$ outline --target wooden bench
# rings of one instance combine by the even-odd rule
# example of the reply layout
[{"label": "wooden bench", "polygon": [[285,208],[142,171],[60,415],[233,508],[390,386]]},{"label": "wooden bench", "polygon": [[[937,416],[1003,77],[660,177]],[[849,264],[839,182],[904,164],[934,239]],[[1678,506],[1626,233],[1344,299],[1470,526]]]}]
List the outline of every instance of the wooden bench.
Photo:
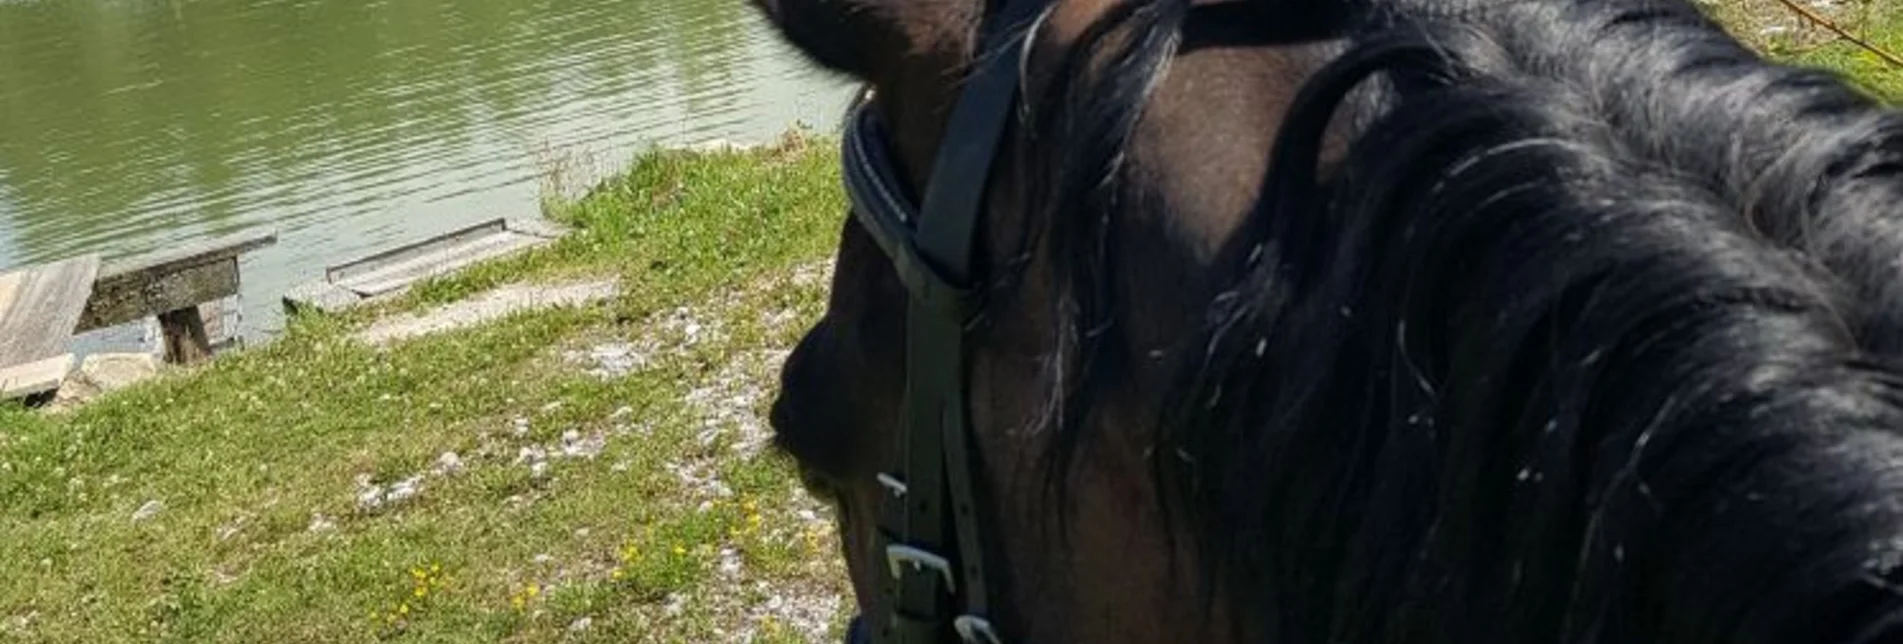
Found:
[{"label": "wooden bench", "polygon": [[0,400],[46,393],[57,389],[70,369],[72,355],[65,350],[72,334],[129,323],[155,315],[162,331],[164,360],[174,364],[193,364],[212,356],[212,341],[199,305],[238,294],[240,284],[238,262],[241,254],[276,243],[275,231],[252,230],[168,249],[101,263],[95,254],[0,274]]}]

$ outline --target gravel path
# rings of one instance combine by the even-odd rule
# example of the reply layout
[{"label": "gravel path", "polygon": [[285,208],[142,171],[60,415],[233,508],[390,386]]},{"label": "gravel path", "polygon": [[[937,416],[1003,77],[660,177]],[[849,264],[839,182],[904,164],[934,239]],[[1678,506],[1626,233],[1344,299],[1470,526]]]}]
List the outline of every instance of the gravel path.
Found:
[{"label": "gravel path", "polygon": [[522,311],[580,305],[610,299],[619,293],[619,286],[613,279],[559,284],[518,284],[501,287],[472,298],[427,311],[405,314],[382,319],[352,335],[358,341],[374,345],[381,345],[438,332],[468,327],[491,321]]}]

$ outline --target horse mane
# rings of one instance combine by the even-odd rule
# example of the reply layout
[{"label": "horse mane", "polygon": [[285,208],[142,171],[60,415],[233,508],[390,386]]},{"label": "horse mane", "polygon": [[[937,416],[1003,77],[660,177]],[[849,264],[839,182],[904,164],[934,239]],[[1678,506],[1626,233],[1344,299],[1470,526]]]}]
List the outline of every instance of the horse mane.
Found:
[{"label": "horse mane", "polygon": [[[1903,636],[1903,223],[1903,118],[1827,73],[1767,63],[1682,0],[1543,0],[1460,4],[1405,0],[1364,8],[1345,53],[1306,84],[1282,129],[1263,202],[1245,230],[1262,245],[1211,309],[1201,358],[1188,364],[1157,428],[1158,477],[1197,538],[1203,567],[1253,633],[1273,642],[1879,642]],[[1190,0],[1133,0],[1093,28],[1064,59],[1032,118],[1029,167],[1048,169],[1025,190],[1062,294],[1054,459],[1067,460],[1119,354],[1105,331],[1118,304],[1106,278],[1118,247],[1107,218],[1132,197],[1116,188],[1123,150],[1156,76],[1164,73]],[[1346,157],[1328,176],[1318,176],[1319,132],[1344,109],[1358,126]]]}]

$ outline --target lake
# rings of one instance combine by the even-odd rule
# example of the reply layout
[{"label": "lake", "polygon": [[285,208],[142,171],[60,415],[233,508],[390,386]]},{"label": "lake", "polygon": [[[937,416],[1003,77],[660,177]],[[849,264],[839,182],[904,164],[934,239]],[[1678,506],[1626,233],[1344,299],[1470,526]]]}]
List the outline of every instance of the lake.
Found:
[{"label": "lake", "polygon": [[0,269],[94,251],[113,258],[259,225],[276,227],[280,242],[245,258],[237,325],[251,338],[282,328],[279,297],[288,287],[322,274],[323,267],[491,218],[534,216],[550,169],[588,166],[612,171],[643,147],[715,140],[768,141],[799,122],[830,132],[850,97],[849,82],[801,61],[742,0],[0,0]]}]

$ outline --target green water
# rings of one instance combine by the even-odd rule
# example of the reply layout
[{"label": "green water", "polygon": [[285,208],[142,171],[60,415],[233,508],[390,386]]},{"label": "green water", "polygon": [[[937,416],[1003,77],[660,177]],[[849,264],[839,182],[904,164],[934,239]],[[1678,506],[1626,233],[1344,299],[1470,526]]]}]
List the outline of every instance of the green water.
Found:
[{"label": "green water", "polygon": [[239,324],[250,336],[279,327],[278,297],[293,284],[320,275],[323,267],[490,218],[534,215],[544,170],[558,166],[612,169],[640,147],[717,139],[766,140],[799,121],[828,130],[848,99],[845,81],[808,66],[777,41],[744,0],[0,0],[0,269],[92,251],[112,256],[163,248],[255,225],[275,226],[280,243],[245,259]]}]

